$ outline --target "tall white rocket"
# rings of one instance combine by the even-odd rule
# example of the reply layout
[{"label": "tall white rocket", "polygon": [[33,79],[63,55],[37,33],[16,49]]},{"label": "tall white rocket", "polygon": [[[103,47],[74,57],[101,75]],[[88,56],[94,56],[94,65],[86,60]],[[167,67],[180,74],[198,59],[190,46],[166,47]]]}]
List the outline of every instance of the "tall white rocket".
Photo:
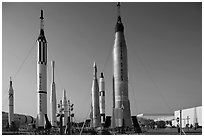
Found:
[{"label": "tall white rocket", "polygon": [[50,110],[51,114],[51,125],[54,127],[58,126],[57,125],[57,120],[56,115],[57,107],[56,109],[57,104],[56,99],[56,87],[54,79],[54,72],[55,62],[53,61],[51,61],[52,75],[51,91],[50,104],[50,108],[51,112]]},{"label": "tall white rocket", "polygon": [[14,123],[14,91],[13,90],[11,77],[10,76],[10,80],[9,95],[9,99],[8,97],[9,101],[9,108],[8,119],[9,125],[10,127],[13,121]]},{"label": "tall white rocket", "polygon": [[63,93],[63,97],[62,102],[63,100],[64,114],[64,119],[63,126],[66,126],[68,121],[68,104],[66,95],[66,91],[64,88]]},{"label": "tall white rocket", "polygon": [[128,96],[128,69],[127,50],[124,33],[124,28],[120,15],[120,3],[117,4],[118,9],[118,13],[117,22],[115,28],[115,40],[113,50],[113,66],[114,84],[115,106],[114,110],[115,126],[118,127],[132,127],[131,115],[130,108],[130,104]]},{"label": "tall white rocket", "polygon": [[105,122],[105,82],[103,73],[102,72],[99,80],[99,102],[100,112],[101,118],[101,122],[104,126]]},{"label": "tall white rocket", "polygon": [[41,10],[41,14],[40,21],[41,21],[40,26],[40,33],[37,42],[38,43],[37,48],[37,113],[38,117],[37,121],[38,123],[37,127],[40,128],[44,128],[45,122],[45,114],[47,114],[47,42],[44,33],[43,14],[43,10]]},{"label": "tall white rocket", "polygon": [[97,77],[97,67],[95,61],[93,67],[93,72],[94,78],[93,76],[92,91],[92,115],[93,117],[92,126],[96,128],[101,126],[100,114],[99,105],[99,87]]}]

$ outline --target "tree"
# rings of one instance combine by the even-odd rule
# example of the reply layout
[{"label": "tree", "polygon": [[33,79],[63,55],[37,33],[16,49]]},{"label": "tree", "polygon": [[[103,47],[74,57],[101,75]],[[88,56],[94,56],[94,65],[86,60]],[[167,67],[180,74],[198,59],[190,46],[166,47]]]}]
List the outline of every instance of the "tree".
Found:
[{"label": "tree", "polygon": [[166,126],[166,122],[161,120],[160,121],[156,121],[156,124],[158,128],[165,128]]},{"label": "tree", "polygon": [[168,125],[172,126],[172,121],[166,121],[166,125]]},{"label": "tree", "polygon": [[154,120],[151,119],[139,118],[139,122],[142,127],[147,127],[154,128],[155,124]]}]

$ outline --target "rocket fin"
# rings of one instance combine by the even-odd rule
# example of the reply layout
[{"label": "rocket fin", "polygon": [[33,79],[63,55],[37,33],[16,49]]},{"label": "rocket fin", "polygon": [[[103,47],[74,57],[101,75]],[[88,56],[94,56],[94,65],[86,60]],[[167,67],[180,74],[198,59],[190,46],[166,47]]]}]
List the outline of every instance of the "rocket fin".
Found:
[{"label": "rocket fin", "polygon": [[50,129],[52,126],[49,120],[48,119],[47,114],[43,115],[45,116],[45,129]]}]

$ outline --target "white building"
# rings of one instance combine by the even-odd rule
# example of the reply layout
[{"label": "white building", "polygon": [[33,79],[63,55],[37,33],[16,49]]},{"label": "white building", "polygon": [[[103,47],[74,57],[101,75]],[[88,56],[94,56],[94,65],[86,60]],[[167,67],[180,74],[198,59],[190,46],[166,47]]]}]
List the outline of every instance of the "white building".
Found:
[{"label": "white building", "polygon": [[170,120],[174,119],[174,114],[173,113],[171,114],[138,114],[137,117],[140,118],[151,119],[155,121],[162,121],[160,120],[165,121],[172,121]]},{"label": "white building", "polygon": [[[181,110],[182,114],[181,113],[182,119],[182,127],[186,127],[186,124],[189,124],[190,127],[191,123],[194,127],[195,123],[198,123],[199,126],[202,126],[202,106],[200,106],[198,107],[190,108]],[[178,123],[176,119],[180,119],[180,110],[178,110],[174,112],[174,120],[172,121],[172,125],[177,126]]]}]

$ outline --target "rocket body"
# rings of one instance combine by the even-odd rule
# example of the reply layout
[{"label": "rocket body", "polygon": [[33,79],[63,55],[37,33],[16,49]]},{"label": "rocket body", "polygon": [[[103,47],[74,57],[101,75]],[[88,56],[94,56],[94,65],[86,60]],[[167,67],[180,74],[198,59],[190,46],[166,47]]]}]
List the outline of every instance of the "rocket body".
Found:
[{"label": "rocket body", "polygon": [[113,93],[112,91],[113,95],[112,93],[113,101],[112,99],[113,102],[112,109],[113,107],[112,112],[111,124],[111,128],[115,128],[115,90],[114,85],[115,87],[114,81],[114,77],[112,78],[113,82],[112,80],[113,84]]},{"label": "rocket body", "polygon": [[[37,41],[38,45],[37,46],[37,110],[38,120],[37,118],[38,124],[38,128],[44,128],[45,122],[45,114],[47,114],[47,43],[46,39],[44,35],[44,31],[42,27],[41,28],[40,30],[40,34]],[[42,10],[41,13],[41,25],[42,26],[42,21],[43,19],[42,14]]]},{"label": "rocket body", "polygon": [[9,125],[10,127],[13,121],[14,123],[14,93],[12,85],[12,81],[10,80],[9,95],[9,112],[8,117]]},{"label": "rocket body", "polygon": [[124,29],[120,16],[118,16],[118,20],[115,29],[115,38],[113,52],[113,67],[114,83],[115,105],[115,112],[114,110],[115,116],[115,126],[118,127],[124,127],[122,126],[128,127],[132,127],[131,115],[130,110],[130,103],[128,97],[128,73],[127,54],[127,49],[124,34]]},{"label": "rocket body", "polygon": [[51,125],[54,127],[58,126],[57,125],[56,110],[57,109],[56,106],[57,105],[56,102],[57,104],[56,99],[56,86],[54,80],[54,68],[55,62],[53,61],[51,62],[52,72],[52,77],[51,90],[50,105],[51,103],[50,107],[51,105]]},{"label": "rocket body", "polygon": [[102,72],[100,77],[99,84],[99,105],[100,109],[101,121],[102,124],[105,124],[105,82],[104,77]]},{"label": "rocket body", "polygon": [[96,127],[100,127],[101,125],[100,115],[99,104],[99,87],[97,77],[97,67],[95,63],[95,61],[93,66],[94,70],[94,74],[93,72],[94,76],[92,86],[92,115],[93,117],[92,126],[96,128]]},{"label": "rocket body", "polygon": [[66,90],[64,89],[63,93],[63,97],[62,102],[63,100],[64,113],[64,117],[63,126],[66,126],[68,121],[68,104],[66,94]]}]

